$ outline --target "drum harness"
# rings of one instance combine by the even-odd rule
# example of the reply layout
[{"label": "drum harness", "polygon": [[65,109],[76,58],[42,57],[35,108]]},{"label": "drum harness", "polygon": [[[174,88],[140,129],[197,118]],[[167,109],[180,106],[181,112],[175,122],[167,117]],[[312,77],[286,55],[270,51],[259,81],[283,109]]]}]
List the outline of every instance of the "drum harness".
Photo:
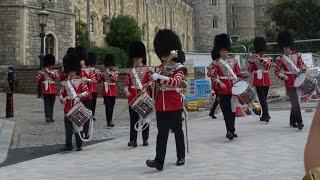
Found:
[{"label": "drum harness", "polygon": [[[79,133],[78,134],[80,138],[83,142],[87,142],[91,140],[92,139],[93,131],[93,116],[91,116],[89,120],[90,120],[90,128],[89,130],[90,134],[88,139],[84,139],[81,134],[82,129],[83,131],[83,126],[79,127],[73,122],[72,123],[74,130],[75,133]],[[72,100],[73,98],[73,105],[78,104],[76,103],[81,103],[80,99],[77,95],[73,86],[70,80],[67,80],[65,84],[67,91],[68,97],[66,98],[71,97]],[[83,79],[80,80],[83,81]]]},{"label": "drum harness", "polygon": [[[229,63],[224,60],[220,59],[219,62],[225,66],[230,74],[231,74],[235,81],[238,81],[238,78],[232,69]],[[251,114],[256,115],[253,111],[252,109],[252,105],[251,104],[247,104],[248,108],[248,110],[249,110]],[[260,112],[261,112],[259,116],[260,117],[262,117],[262,109],[260,106]],[[255,96],[256,101],[258,101],[259,103],[260,104],[259,99]],[[232,100],[231,98],[231,104],[232,102],[232,101],[236,101],[237,100]],[[236,97],[240,98],[242,97],[238,96]],[[249,88],[251,88],[250,86],[249,84]],[[233,102],[235,103],[237,102]]]}]

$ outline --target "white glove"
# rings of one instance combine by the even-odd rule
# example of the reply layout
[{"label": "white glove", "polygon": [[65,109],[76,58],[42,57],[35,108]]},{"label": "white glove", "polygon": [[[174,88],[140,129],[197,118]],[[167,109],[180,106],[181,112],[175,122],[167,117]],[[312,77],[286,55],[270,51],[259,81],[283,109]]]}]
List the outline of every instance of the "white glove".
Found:
[{"label": "white glove", "polygon": [[154,81],[159,79],[162,80],[168,80],[169,78],[169,77],[161,75],[157,73],[153,73],[152,76],[152,78]]},{"label": "white glove", "polygon": [[86,79],[86,82],[90,84],[93,82],[91,79]]}]

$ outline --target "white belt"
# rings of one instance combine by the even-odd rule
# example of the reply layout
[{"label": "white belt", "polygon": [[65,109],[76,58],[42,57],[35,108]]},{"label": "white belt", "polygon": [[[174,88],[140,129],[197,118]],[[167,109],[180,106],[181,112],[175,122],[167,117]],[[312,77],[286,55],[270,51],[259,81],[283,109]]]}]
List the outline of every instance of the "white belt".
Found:
[{"label": "white belt", "polygon": [[286,71],[283,73],[288,74],[295,74],[297,73],[293,72]]},{"label": "white belt", "polygon": [[108,83],[108,85],[116,85],[116,83]]},{"label": "white belt", "polygon": [[141,90],[135,86],[131,86],[130,89],[132,89]]},{"label": "white belt", "polygon": [[235,79],[231,76],[220,76],[219,79],[224,80],[232,80]]},{"label": "white belt", "polygon": [[161,87],[160,90],[163,91],[178,91],[181,89],[177,88],[165,87]]},{"label": "white belt", "polygon": [[[269,71],[262,71],[265,73],[269,73]],[[257,71],[254,71],[254,73],[257,73]]]}]

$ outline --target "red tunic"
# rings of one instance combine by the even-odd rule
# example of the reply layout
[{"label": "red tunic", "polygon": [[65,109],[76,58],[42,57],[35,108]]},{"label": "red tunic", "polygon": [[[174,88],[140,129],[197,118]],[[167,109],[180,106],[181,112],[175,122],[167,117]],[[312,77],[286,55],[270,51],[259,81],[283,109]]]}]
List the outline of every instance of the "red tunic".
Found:
[{"label": "red tunic", "polygon": [[[269,71],[268,71],[271,67],[272,66],[271,59],[270,57],[264,55],[262,58],[258,58],[260,57],[256,55],[254,55],[249,63],[247,70],[248,72],[253,73],[254,73],[253,81],[253,85],[257,87],[260,86],[269,86],[271,85]],[[257,72],[259,70],[263,71],[263,75],[261,79],[258,79]]]},{"label": "red tunic", "polygon": [[104,83],[103,88],[103,93],[102,91],[103,96],[117,96],[117,92],[116,83],[119,79],[119,72],[115,70],[110,70],[110,68],[108,73],[106,69],[102,74],[101,72],[101,77]]},{"label": "red tunic", "polygon": [[82,78],[87,79],[89,79],[92,81],[87,83],[88,87],[88,89],[89,95],[83,100],[87,101],[91,101],[92,99],[92,89],[93,91],[92,84],[97,81],[96,80],[95,77],[94,78],[92,71],[94,70],[91,67],[87,66],[83,66],[80,72],[81,79]]},{"label": "red tunic", "polygon": [[91,66],[91,71],[90,75],[92,82],[91,86],[91,90],[93,93],[97,93],[98,91],[98,84],[101,80],[101,71],[99,69],[92,67]]},{"label": "red tunic", "polygon": [[[208,66],[207,71],[207,76],[211,78],[211,81],[214,88],[218,95],[219,94],[232,94],[232,87],[235,81],[233,77],[229,71],[221,62],[217,61],[214,61]],[[242,72],[240,67],[235,59],[231,57],[229,57],[225,60],[231,65],[233,71],[238,78],[242,78],[244,74],[244,72]],[[226,88],[224,89],[220,87],[218,81],[220,81],[226,85]]]},{"label": "red tunic", "polygon": [[[81,101],[83,100],[89,95],[87,83],[82,79],[78,76],[77,76],[72,79],[68,78],[69,79],[70,79],[72,85],[77,95],[81,97]],[[59,94],[60,100],[66,99],[66,101],[64,105],[64,112],[65,114],[69,112],[72,107],[73,107],[74,101],[73,99],[69,98],[70,96],[68,95],[67,86],[65,85],[63,85],[60,90]]]},{"label": "red tunic", "polygon": [[[277,56],[276,63],[275,74],[278,78],[283,79],[285,75],[286,76],[289,78],[286,81],[285,79],[285,84],[286,88],[289,88],[294,87],[294,82],[297,76],[297,72],[295,72],[294,68],[285,60],[283,56],[279,56],[278,58]],[[289,55],[293,61],[296,66],[302,71],[300,72],[306,72],[307,68],[307,67],[303,61],[303,60],[300,53],[292,51],[290,55]],[[284,70],[283,71],[283,72],[280,71]]]},{"label": "red tunic", "polygon": [[[142,87],[139,87],[139,85],[133,73],[132,69],[131,69],[127,72],[126,77],[124,83],[124,87],[129,90],[128,91],[130,95],[129,94],[128,100],[129,104],[133,103],[133,102],[136,98],[136,97],[139,93],[140,92]],[[142,86],[144,86],[143,82],[145,74],[149,71],[150,71],[150,68],[147,66],[141,64],[139,67],[135,68],[137,75],[140,81]]]},{"label": "red tunic", "polygon": [[[154,82],[153,85],[154,90],[159,92],[154,92],[155,96],[155,107],[156,111],[160,112],[169,111],[183,111],[183,98],[180,93],[181,89],[185,87],[185,82],[184,82],[186,74],[187,74],[187,70],[184,66],[179,63],[171,63],[163,67],[158,66],[157,70],[162,69],[160,74],[169,77],[169,79],[167,80],[161,80],[159,84],[159,82]],[[145,77],[144,79],[144,83],[147,83],[152,77],[151,78],[152,73],[148,72]]]},{"label": "red tunic", "polygon": [[50,70],[47,68],[43,68],[40,72],[40,73],[37,78],[38,80],[42,82],[42,94],[57,94],[57,87],[55,81],[58,81],[60,76],[59,72],[56,70]]}]

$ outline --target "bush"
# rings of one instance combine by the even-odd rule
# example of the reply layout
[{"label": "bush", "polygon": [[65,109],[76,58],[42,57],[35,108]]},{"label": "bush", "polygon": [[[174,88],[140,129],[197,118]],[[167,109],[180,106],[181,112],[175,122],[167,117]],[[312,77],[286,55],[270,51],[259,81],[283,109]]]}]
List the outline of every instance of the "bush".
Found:
[{"label": "bush", "polygon": [[142,34],[137,21],[132,17],[123,15],[118,15],[120,16],[114,17],[112,18],[110,26],[110,30],[108,34],[106,35],[106,39],[107,43],[114,47],[118,47],[128,52],[128,48],[131,43],[135,41],[141,40],[141,36]]},{"label": "bush", "polygon": [[88,52],[91,52],[96,54],[97,56],[97,63],[99,64],[103,64],[104,62],[104,58],[106,54],[111,53],[115,55],[116,59],[116,66],[119,68],[123,68],[127,67],[128,56],[127,55],[124,50],[121,49],[116,47],[110,47],[112,46],[107,47],[103,47],[91,46],[92,47],[88,48]]}]

